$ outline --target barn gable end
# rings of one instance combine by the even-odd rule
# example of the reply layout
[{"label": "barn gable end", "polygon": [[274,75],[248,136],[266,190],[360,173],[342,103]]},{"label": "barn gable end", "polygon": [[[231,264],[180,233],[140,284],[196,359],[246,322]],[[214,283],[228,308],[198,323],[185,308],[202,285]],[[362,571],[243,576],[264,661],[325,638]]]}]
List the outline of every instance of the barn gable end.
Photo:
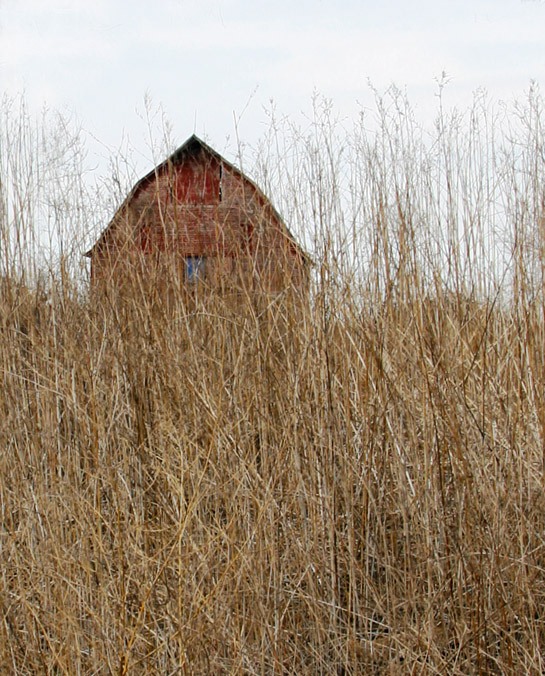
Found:
[{"label": "barn gable end", "polygon": [[106,280],[114,283],[125,274],[134,275],[138,269],[149,276],[167,263],[171,272],[173,264],[185,285],[200,281],[212,288],[220,277],[224,285],[240,282],[274,290],[287,286],[304,287],[308,279],[309,258],[296,242],[278,213],[256,184],[196,136],[192,136],[166,160],[136,184],[96,243],[86,254],[91,260],[91,279],[94,286]]}]

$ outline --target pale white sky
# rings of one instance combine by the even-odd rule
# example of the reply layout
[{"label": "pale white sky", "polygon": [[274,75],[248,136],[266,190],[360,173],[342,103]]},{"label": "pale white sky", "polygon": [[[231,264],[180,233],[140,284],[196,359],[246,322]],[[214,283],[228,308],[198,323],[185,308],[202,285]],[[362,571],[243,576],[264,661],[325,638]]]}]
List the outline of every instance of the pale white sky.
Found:
[{"label": "pale white sky", "polygon": [[181,144],[193,131],[204,137],[221,152],[234,134],[234,116],[240,117],[239,134],[246,143],[255,143],[268,119],[263,109],[274,99],[278,112],[297,120],[310,112],[313,91],[332,99],[340,116],[355,116],[360,106],[372,104],[368,81],[381,90],[393,83],[406,90],[419,115],[430,117],[437,104],[437,80],[444,70],[450,81],[445,93],[447,103],[466,107],[474,90],[483,86],[494,100],[522,97],[532,79],[542,83],[545,71],[545,1],[537,0],[315,0],[0,0],[0,90],[11,96],[24,91],[32,107],[46,106],[76,115],[86,130],[113,150],[127,137],[144,152],[146,127],[141,118],[145,93],[162,106],[173,127],[174,140]]}]

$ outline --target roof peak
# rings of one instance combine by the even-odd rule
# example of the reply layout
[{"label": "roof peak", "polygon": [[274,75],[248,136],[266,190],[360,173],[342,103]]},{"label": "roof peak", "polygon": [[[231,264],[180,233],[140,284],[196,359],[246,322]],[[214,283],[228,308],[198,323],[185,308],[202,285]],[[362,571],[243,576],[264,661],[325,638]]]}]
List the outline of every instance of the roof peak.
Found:
[{"label": "roof peak", "polygon": [[218,158],[221,158],[220,154],[195,134],[192,134],[185,142],[174,151],[168,159],[173,162],[178,162],[184,158],[184,157],[198,149],[202,149]]}]

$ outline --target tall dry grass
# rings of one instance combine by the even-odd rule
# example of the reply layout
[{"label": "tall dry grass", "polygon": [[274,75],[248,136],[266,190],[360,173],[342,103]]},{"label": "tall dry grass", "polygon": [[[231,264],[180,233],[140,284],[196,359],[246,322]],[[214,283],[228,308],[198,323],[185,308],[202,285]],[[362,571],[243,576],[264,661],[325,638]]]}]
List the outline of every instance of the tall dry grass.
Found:
[{"label": "tall dry grass", "polygon": [[[501,127],[483,99],[466,115],[442,113],[435,130],[426,135],[415,123],[405,101],[395,92],[377,101],[375,132],[367,131],[365,121],[343,136],[328,107],[318,107],[314,122],[304,131],[273,126],[254,166],[316,258],[312,295],[305,305],[284,297],[233,304],[211,295],[165,307],[161,298],[137,293],[122,303],[87,295],[70,260],[40,276],[11,258],[0,288],[0,510],[0,663],[3,673],[50,674],[539,674],[544,671],[545,529],[545,323],[543,297],[543,196],[544,150],[539,93],[532,91],[526,104],[505,113]],[[32,227],[3,182],[2,237],[17,252],[17,227]],[[31,195],[25,213],[34,215]]]}]

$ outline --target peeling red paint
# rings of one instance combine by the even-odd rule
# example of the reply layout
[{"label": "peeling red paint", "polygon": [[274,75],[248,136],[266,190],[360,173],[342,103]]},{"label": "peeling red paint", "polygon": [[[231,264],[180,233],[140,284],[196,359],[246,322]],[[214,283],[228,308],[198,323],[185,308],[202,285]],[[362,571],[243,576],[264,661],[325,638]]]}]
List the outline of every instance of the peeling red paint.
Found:
[{"label": "peeling red paint", "polygon": [[234,268],[224,259],[241,260],[248,256],[253,263],[242,266],[254,275],[268,275],[273,286],[288,283],[300,285],[308,278],[308,258],[292,236],[274,207],[254,183],[194,135],[170,157],[136,184],[108,226],[90,251],[92,280],[115,278],[116,270],[132,265],[135,256],[140,257],[140,264],[146,265],[145,261],[167,253],[182,257],[204,257],[211,258],[206,270],[217,268],[223,271]]}]

